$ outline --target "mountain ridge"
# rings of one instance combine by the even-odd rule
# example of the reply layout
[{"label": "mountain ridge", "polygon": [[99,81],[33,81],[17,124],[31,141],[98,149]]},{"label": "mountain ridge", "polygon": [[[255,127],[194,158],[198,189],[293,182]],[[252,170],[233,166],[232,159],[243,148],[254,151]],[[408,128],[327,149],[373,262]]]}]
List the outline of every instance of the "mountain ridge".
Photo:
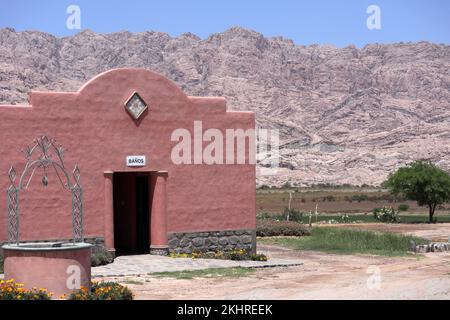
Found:
[{"label": "mountain ridge", "polygon": [[392,170],[415,159],[428,159],[449,170],[450,134],[450,46],[423,41],[415,43],[369,44],[361,48],[351,45],[341,48],[330,45],[296,45],[292,40],[282,37],[266,37],[255,31],[236,26],[203,39],[191,33],[185,33],[175,37],[163,32],[149,31],[134,33],[128,31],[100,34],[87,29],[72,36],[58,37],[39,31],[15,31],[11,28],[0,29],[0,104],[25,103],[29,90],[76,91],[85,82],[97,74],[110,69],[127,66],[151,69],[171,79],[189,95],[210,96],[224,96],[232,110],[250,110],[256,112],[258,126],[279,129],[281,136],[281,167],[274,175],[258,176],[258,184],[279,185],[286,183],[305,185],[322,183],[343,184],[380,184]]}]

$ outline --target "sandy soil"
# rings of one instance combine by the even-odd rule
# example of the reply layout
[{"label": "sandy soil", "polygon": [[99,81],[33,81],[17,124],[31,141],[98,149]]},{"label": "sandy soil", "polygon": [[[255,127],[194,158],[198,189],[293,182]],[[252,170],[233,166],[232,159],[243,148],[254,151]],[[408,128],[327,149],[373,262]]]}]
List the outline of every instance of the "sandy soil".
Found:
[{"label": "sandy soil", "polygon": [[[138,299],[450,299],[450,253],[435,253],[418,256],[402,258],[391,258],[374,256],[348,255],[336,255],[314,252],[303,252],[272,246],[259,246],[271,256],[302,258],[305,262],[304,266],[284,268],[262,269],[248,276],[239,278],[201,278],[189,280],[180,280],[168,278],[159,279],[150,276],[119,278],[112,278],[117,281],[122,282],[131,288]],[[139,281],[141,284],[129,284],[130,280]]]},{"label": "sandy soil", "polygon": [[[189,280],[181,280],[170,278],[156,278],[151,276],[112,278],[105,279],[119,281],[130,287],[136,295],[136,299],[450,299],[450,252],[442,253],[434,253],[405,257],[387,257],[363,255],[338,255],[307,251],[297,251],[281,247],[259,245],[259,250],[272,257],[287,258],[301,258],[305,265],[295,267],[259,269],[247,276],[238,278],[200,278]],[[391,224],[349,224],[336,227],[349,227],[370,230],[388,231],[414,235],[437,241],[447,240],[450,233],[450,224],[437,224],[433,225],[421,224]],[[129,282],[138,281],[134,285]]]}]

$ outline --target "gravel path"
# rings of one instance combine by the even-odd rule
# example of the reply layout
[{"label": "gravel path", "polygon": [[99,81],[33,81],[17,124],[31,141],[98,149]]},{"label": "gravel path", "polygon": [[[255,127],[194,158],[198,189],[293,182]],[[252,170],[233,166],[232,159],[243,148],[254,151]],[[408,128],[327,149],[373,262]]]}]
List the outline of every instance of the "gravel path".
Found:
[{"label": "gravel path", "polygon": [[92,277],[102,277],[138,275],[144,275],[159,272],[167,272],[186,271],[213,268],[241,267],[256,268],[298,266],[304,263],[300,260],[302,259],[274,258],[266,262],[252,261],[236,261],[212,259],[173,258],[160,256],[148,255],[137,255],[133,256],[120,256],[111,264],[92,268]]}]

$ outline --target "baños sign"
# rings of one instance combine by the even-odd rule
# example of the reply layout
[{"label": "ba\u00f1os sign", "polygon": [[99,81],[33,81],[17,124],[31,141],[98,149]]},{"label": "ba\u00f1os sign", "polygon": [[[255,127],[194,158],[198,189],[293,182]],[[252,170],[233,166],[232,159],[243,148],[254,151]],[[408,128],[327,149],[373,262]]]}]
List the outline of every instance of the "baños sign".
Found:
[{"label": "ba\u00f1os sign", "polygon": [[131,156],[127,156],[126,159],[126,165],[129,167],[141,167],[146,165],[146,156],[142,155],[133,155]]}]

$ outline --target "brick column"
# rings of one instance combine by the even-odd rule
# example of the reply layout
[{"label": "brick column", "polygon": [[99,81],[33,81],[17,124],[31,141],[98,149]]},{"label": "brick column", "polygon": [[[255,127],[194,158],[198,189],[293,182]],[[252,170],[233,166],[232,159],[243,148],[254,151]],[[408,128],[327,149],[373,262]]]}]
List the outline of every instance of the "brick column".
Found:
[{"label": "brick column", "polygon": [[154,174],[155,184],[154,182],[153,199],[151,208],[150,231],[151,236],[150,247],[150,254],[161,255],[168,255],[167,234],[167,223],[166,200],[167,196],[166,193],[166,184],[168,175],[168,171],[159,171]]},{"label": "brick column", "polygon": [[107,250],[114,254],[115,253],[114,242],[114,215],[113,192],[113,171],[105,171],[104,174],[104,190],[105,194],[104,196],[105,200],[104,207],[104,230],[105,246]]}]

